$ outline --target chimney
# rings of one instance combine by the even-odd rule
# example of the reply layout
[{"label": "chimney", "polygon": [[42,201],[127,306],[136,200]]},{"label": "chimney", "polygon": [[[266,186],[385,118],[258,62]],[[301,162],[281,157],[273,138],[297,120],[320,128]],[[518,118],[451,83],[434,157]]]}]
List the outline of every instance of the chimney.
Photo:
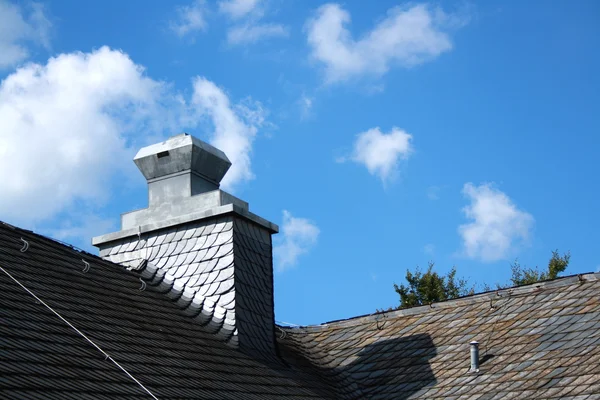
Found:
[{"label": "chimney", "polygon": [[220,182],[231,165],[225,153],[185,133],[170,138],[164,142],[142,148],[135,157],[134,161],[148,182],[148,208],[121,214],[121,231],[93,238],[92,243],[99,248],[101,257],[139,272],[147,287],[161,292],[177,303],[183,313],[229,344],[243,350],[266,355],[275,354],[275,333],[273,301],[272,234],[279,231],[276,225],[250,212],[247,203],[219,189]]}]

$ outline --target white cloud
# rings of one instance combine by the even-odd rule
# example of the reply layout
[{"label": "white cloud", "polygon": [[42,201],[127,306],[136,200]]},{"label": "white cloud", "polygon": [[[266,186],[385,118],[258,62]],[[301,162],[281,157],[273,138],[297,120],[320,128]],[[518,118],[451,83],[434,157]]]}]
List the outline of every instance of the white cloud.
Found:
[{"label": "white cloud", "polygon": [[452,49],[452,43],[446,29],[458,25],[458,17],[447,15],[440,9],[434,9],[422,4],[409,7],[395,7],[388,10],[386,17],[356,41],[347,27],[351,20],[350,14],[339,5],[331,3],[319,7],[314,16],[306,22],[307,39],[313,59],[323,64],[325,68],[326,81],[330,83],[342,81],[367,75],[382,76],[393,66],[411,67],[428,61]]},{"label": "white cloud", "polygon": [[2,123],[0,130],[0,180],[3,194],[0,198],[0,210],[6,215],[32,221],[46,218],[68,207],[75,198],[93,201],[106,198],[106,187],[111,176],[131,163],[132,150],[127,146],[128,134],[142,126],[155,125],[164,115],[158,111],[164,86],[143,75],[143,68],[135,64],[126,54],[104,47],[94,52],[63,54],[49,60],[46,65],[28,64],[5,78],[0,85],[0,119]]},{"label": "white cloud", "polygon": [[213,83],[201,77],[194,79],[194,94],[190,103],[172,91],[171,86],[145,76],[143,67],[136,64],[122,52],[103,47],[90,53],[62,54],[49,60],[45,65],[29,64],[8,75],[0,84],[0,179],[2,187],[0,198],[0,219],[27,225],[48,220],[58,215],[67,218],[74,209],[83,207],[92,213],[106,201],[124,176],[137,173],[131,160],[138,147],[180,132],[186,127],[194,127],[207,118],[214,122],[215,129],[210,142],[225,151],[235,164],[224,180],[230,187],[251,177],[250,154],[253,139],[259,126],[263,125],[266,112],[258,103],[249,100],[233,106],[224,92]]},{"label": "white cloud", "polygon": [[317,225],[307,219],[294,217],[289,211],[283,210],[283,222],[281,225],[280,235],[275,237],[276,244],[273,250],[276,268],[281,271],[296,264],[300,256],[308,252],[317,242],[320,231]]},{"label": "white cloud", "polygon": [[309,96],[303,93],[299,100],[299,104],[302,118],[307,118],[311,113],[312,108],[314,103],[314,98]]},{"label": "white cloud", "polygon": [[427,188],[427,195],[428,199],[433,200],[439,200],[440,196],[441,187],[433,185]]},{"label": "white cloud", "polygon": [[246,16],[253,12],[260,12],[259,6],[262,0],[225,0],[219,2],[218,7],[220,12],[226,14],[230,19],[236,20]]},{"label": "white cloud", "polygon": [[24,10],[19,6],[4,0],[0,0],[0,69],[13,66],[25,60],[29,57],[29,51],[26,45],[31,44],[41,45],[47,48],[49,47],[49,32],[51,24],[45,15],[43,6],[38,3],[32,3],[29,10]]},{"label": "white cloud", "polygon": [[[407,159],[412,152],[412,147],[411,142],[413,136],[398,128],[394,127],[388,134],[382,133],[379,127],[375,127],[359,134],[354,144],[354,149],[350,159],[355,162],[365,165],[370,173],[377,176],[385,183],[395,177],[398,171],[399,163],[401,159]],[[346,161],[346,158],[342,158],[337,161]]]},{"label": "white cloud", "polygon": [[233,164],[221,183],[229,191],[239,183],[253,179],[254,176],[251,169],[251,152],[254,139],[259,128],[264,125],[266,112],[260,103],[249,100],[234,107],[224,91],[212,82],[202,77],[198,77],[193,81],[194,89],[192,104],[200,114],[207,116],[211,119],[215,129],[210,141],[214,146],[224,151]]},{"label": "white cloud", "polygon": [[426,244],[423,248],[423,252],[428,255],[433,255],[435,252],[435,245],[430,243],[428,244]]},{"label": "white cloud", "polygon": [[207,23],[205,17],[206,8],[204,0],[195,0],[190,5],[177,7],[176,12],[178,17],[174,20],[170,21],[170,28],[174,33],[180,37],[184,37],[188,35],[196,32],[205,30],[207,27]]},{"label": "white cloud", "polygon": [[234,45],[248,44],[255,43],[261,40],[274,37],[284,37],[288,36],[288,28],[280,24],[256,24],[251,22],[244,24],[235,26],[229,29],[227,36],[227,40],[229,44]]},{"label": "white cloud", "polygon": [[526,243],[529,239],[534,222],[533,215],[519,209],[507,195],[489,184],[483,184],[475,187],[472,183],[466,183],[463,188],[463,194],[469,200],[470,204],[463,208],[463,213],[471,222],[459,226],[458,231],[462,238],[465,255],[471,258],[489,262],[500,260],[511,256],[516,246],[522,243]]},{"label": "white cloud", "polygon": [[265,39],[279,37],[286,37],[290,34],[287,26],[281,24],[271,23],[260,23],[266,11],[266,2],[261,0],[224,0],[219,3],[219,11],[227,16],[235,24],[228,29],[227,36],[227,42],[231,45],[239,45],[252,44]]}]

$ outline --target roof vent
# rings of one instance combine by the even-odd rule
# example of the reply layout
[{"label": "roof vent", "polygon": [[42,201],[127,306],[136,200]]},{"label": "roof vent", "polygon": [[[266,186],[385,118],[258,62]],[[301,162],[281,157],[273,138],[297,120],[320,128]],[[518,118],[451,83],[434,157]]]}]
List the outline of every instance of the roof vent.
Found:
[{"label": "roof vent", "polygon": [[479,344],[477,341],[474,341],[470,342],[470,356],[471,364],[469,372],[471,373],[475,373],[479,372]]},{"label": "roof vent", "polygon": [[220,150],[188,134],[184,133],[174,136],[163,142],[142,148],[135,157],[134,161],[148,182],[150,208],[160,206],[166,203],[177,202],[189,197],[219,189],[220,182],[232,164],[225,154]]}]

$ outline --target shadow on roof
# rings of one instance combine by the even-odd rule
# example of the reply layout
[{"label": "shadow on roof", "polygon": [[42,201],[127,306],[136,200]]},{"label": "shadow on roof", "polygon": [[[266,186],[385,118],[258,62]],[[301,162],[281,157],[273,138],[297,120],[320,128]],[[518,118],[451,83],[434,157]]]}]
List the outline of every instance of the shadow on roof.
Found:
[{"label": "shadow on roof", "polygon": [[[330,367],[322,366],[313,371],[330,382],[331,386],[338,388],[337,398],[346,399],[386,398],[405,399],[415,395],[421,390],[425,391],[437,383],[429,361],[438,354],[430,335],[422,333],[399,338],[383,339],[368,345],[364,345],[363,340],[357,340],[356,344],[349,348],[345,347],[339,353],[333,345],[319,363]],[[334,366],[336,362],[341,360],[341,364]]]},{"label": "shadow on roof", "polygon": [[410,336],[379,341],[364,347],[356,356],[348,360],[352,360],[349,364],[335,368],[349,380],[348,385],[355,385],[357,395],[352,398],[369,398],[381,395],[391,396],[397,399],[404,399],[410,397],[420,390],[434,385],[436,380],[428,361],[437,355],[437,351],[429,334],[417,334]]}]

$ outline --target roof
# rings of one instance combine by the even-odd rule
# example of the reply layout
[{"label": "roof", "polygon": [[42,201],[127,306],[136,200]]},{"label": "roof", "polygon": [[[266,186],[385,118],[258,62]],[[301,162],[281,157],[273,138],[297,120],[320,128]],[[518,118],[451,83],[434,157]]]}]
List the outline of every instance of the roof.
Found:
[{"label": "roof", "polygon": [[[600,399],[600,274],[584,274],[505,290],[501,290],[425,306],[361,317],[314,326],[286,329],[285,343],[291,356],[302,354],[308,363],[319,366],[325,375],[333,379],[340,391],[338,396],[350,399],[391,399],[422,398],[464,399],[555,398]],[[470,373],[469,346],[470,341],[479,341],[481,363],[479,373]]]},{"label": "roof", "polygon": [[[78,398],[136,399],[150,397],[145,388],[158,398],[239,399],[350,399],[457,398],[471,399],[514,398],[597,398],[600,393],[600,274],[586,274],[404,310],[376,314],[314,326],[279,329],[279,357],[260,360],[226,345],[180,312],[178,305],[163,294],[140,289],[139,275],[100,258],[27,231],[0,223],[0,369],[2,398]],[[479,340],[482,358],[479,373],[469,373],[469,341]],[[67,320],[72,328],[51,311],[44,303]],[[20,283],[45,303],[35,299]]]},{"label": "roof", "polygon": [[[158,398],[243,399],[287,399],[332,398],[332,391],[320,379],[278,360],[260,361],[228,346],[203,330],[201,326],[178,312],[178,306],[162,294],[147,290],[141,291],[138,276],[122,267],[29,232],[0,223],[0,266],[78,329],[109,355]],[[91,398],[122,399],[149,398],[148,394],[103,354],[21,287],[5,273],[0,271],[0,373],[0,398],[84,399]],[[29,244],[25,252],[19,251],[25,246],[21,238]]]}]

